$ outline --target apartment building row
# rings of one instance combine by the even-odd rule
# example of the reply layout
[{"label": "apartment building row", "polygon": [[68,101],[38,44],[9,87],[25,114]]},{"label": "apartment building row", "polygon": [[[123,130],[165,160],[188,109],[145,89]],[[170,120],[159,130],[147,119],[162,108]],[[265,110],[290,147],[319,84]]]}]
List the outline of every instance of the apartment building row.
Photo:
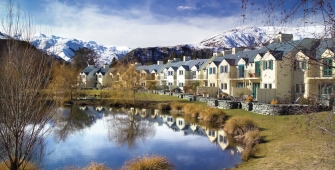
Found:
[{"label": "apartment building row", "polygon": [[[308,98],[316,100],[324,99],[328,99],[332,96],[335,84],[334,73],[334,43],[335,39],[323,39],[305,38],[301,40],[292,41],[292,34],[278,34],[276,39],[265,47],[253,50],[249,50],[242,48],[237,48],[219,53],[214,53],[210,59],[191,59],[187,56],[184,56],[183,60],[176,59],[170,60],[166,63],[159,61],[155,64],[151,65],[134,65],[140,76],[138,83],[141,86],[146,87],[153,84],[158,87],[172,89],[178,87],[183,91],[185,84],[195,82],[200,87],[207,87],[216,88],[218,93],[224,93],[232,96],[251,95],[257,101],[267,103],[273,99],[284,101],[294,101],[300,98]],[[113,77],[121,75],[115,72],[109,71],[106,81],[114,81]]]}]

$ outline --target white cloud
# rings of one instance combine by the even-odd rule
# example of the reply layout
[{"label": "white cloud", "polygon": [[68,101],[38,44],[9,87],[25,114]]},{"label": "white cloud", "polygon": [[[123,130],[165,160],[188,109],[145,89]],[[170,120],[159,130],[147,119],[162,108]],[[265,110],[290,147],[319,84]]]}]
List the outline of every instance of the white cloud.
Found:
[{"label": "white cloud", "polygon": [[91,40],[106,45],[127,46],[132,48],[154,46],[170,46],[189,43],[198,43],[202,40],[208,37],[222,32],[240,25],[236,21],[240,16],[232,17],[226,17],[222,18],[203,15],[202,16],[170,18],[153,14],[147,10],[139,9],[132,9],[125,11],[108,11],[113,15],[102,14],[97,6],[88,6],[84,7],[68,6],[63,3],[53,1],[45,7],[45,13],[33,18],[38,21],[42,20],[44,24],[37,25],[41,33],[46,33],[68,38],[74,38],[84,40]]},{"label": "white cloud", "polygon": [[196,8],[188,6],[179,6],[178,5],[177,10],[183,11],[184,10],[192,10],[196,9]]}]

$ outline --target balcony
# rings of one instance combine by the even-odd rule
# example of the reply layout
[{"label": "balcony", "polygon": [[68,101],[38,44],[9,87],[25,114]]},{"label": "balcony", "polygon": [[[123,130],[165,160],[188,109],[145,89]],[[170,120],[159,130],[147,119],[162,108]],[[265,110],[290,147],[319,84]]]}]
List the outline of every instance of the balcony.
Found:
[{"label": "balcony", "polygon": [[241,73],[237,71],[237,74],[236,72],[232,74],[230,74],[229,78],[234,79],[260,79],[260,72],[256,73],[255,71],[245,70],[245,71]]}]

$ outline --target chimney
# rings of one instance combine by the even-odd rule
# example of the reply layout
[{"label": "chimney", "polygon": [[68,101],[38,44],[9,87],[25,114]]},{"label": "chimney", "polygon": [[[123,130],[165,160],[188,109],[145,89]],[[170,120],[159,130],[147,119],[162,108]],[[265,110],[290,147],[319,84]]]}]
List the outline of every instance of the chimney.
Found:
[{"label": "chimney", "polygon": [[158,65],[163,65],[164,64],[163,61],[159,61],[158,59],[157,64]]},{"label": "chimney", "polygon": [[183,61],[189,61],[190,60],[190,56],[183,56]]},{"label": "chimney", "polygon": [[220,53],[222,53],[222,56],[229,55],[227,54],[232,54],[232,50],[224,50]]},{"label": "chimney", "polygon": [[109,66],[106,62],[103,66],[103,68],[109,68]]},{"label": "chimney", "polygon": [[279,32],[276,36],[276,38],[275,38],[271,41],[269,42],[272,43],[284,43],[290,41],[294,40],[293,39],[293,34],[287,34]]},{"label": "chimney", "polygon": [[232,48],[232,54],[236,54],[238,51],[242,51],[246,48],[244,47],[234,47],[236,48]]}]

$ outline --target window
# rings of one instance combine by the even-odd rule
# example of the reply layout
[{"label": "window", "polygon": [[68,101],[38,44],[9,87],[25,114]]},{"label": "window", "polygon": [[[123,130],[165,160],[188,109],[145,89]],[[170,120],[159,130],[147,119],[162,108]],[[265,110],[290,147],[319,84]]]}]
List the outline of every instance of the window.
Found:
[{"label": "window", "polygon": [[216,67],[213,67],[213,74],[216,74]]},{"label": "window", "polygon": [[296,84],[295,91],[296,93],[300,93],[300,84]]},{"label": "window", "polygon": [[168,71],[168,76],[173,76],[173,71]]},{"label": "window", "polygon": [[224,87],[223,83],[221,83],[220,86],[221,89],[225,88]]},{"label": "window", "polygon": [[306,70],[307,66],[307,64],[306,60],[303,60],[301,63],[301,68],[304,70]]},{"label": "window", "polygon": [[244,78],[244,65],[239,65],[238,68],[238,77],[240,78]]},{"label": "window", "polygon": [[215,83],[210,83],[210,87],[215,87]]},{"label": "window", "polygon": [[255,72],[258,78],[259,77],[260,77],[261,74],[260,61],[256,61],[255,64]]},{"label": "window", "polygon": [[220,74],[224,72],[224,66],[223,66],[218,67],[221,69],[219,69],[220,73]]},{"label": "window", "polygon": [[224,83],[224,88],[223,89],[227,90],[227,83]]},{"label": "window", "polygon": [[179,70],[179,75],[183,75],[183,70]]},{"label": "window", "polygon": [[102,75],[98,75],[98,78],[102,78]]},{"label": "window", "polygon": [[224,72],[227,73],[228,73],[228,65],[224,66]]},{"label": "window", "polygon": [[237,84],[237,88],[243,88],[243,82],[238,82]]},{"label": "window", "polygon": [[208,70],[208,74],[212,74],[212,68],[209,68]]},{"label": "window", "polygon": [[183,121],[179,120],[178,123],[178,125],[183,125]]},{"label": "window", "polygon": [[184,83],[179,83],[179,87],[183,87],[184,85]]},{"label": "window", "polygon": [[331,94],[333,90],[332,84],[321,84],[319,87],[321,94]]},{"label": "window", "polygon": [[196,79],[196,71],[192,71],[192,75],[193,79]]},{"label": "window", "polygon": [[267,84],[265,82],[264,87],[266,90],[267,88]]},{"label": "window", "polygon": [[168,86],[172,86],[173,84],[174,83],[168,82]]},{"label": "window", "polygon": [[332,75],[332,59],[330,58],[324,58],[323,61],[323,77],[331,77]]},{"label": "window", "polygon": [[301,69],[306,70],[307,66],[307,64],[306,60],[302,60],[304,61],[294,61],[294,70]]},{"label": "window", "polygon": [[269,60],[267,61],[263,61],[262,65],[263,63],[263,70],[264,70],[268,69],[273,70],[273,60]]},{"label": "window", "polygon": [[272,90],[272,84],[268,84],[270,90],[271,88]]}]

